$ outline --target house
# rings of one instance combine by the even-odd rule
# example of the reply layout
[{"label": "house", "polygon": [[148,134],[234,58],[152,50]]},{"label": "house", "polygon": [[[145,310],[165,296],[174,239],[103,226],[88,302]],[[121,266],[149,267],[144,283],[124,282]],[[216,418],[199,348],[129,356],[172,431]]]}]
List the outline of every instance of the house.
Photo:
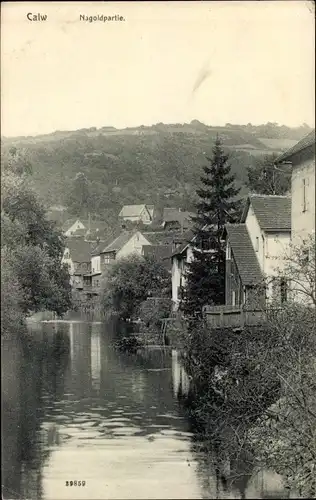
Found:
[{"label": "house", "polygon": [[[291,163],[292,167],[291,188],[291,226],[292,230],[291,239],[291,255],[296,261],[295,252],[311,238],[315,241],[315,129],[293,147],[278,157],[275,163],[277,168],[282,168],[283,163]],[[310,250],[307,248],[301,250],[307,253],[307,266],[300,276],[296,275],[294,280],[290,283],[292,299],[306,304],[311,302],[312,281],[314,272],[313,265],[315,261],[315,254],[310,255]]]},{"label": "house", "polygon": [[278,168],[282,168],[282,164],[287,163],[292,163],[291,191],[291,217],[292,239],[293,244],[300,244],[308,236],[315,233],[315,130],[314,130],[300,141],[293,147],[278,157],[275,163]]},{"label": "house", "polygon": [[249,233],[246,224],[243,223],[239,224],[226,224],[224,234],[226,241],[226,256],[225,279],[225,304],[229,306],[244,305],[258,307],[264,304],[265,296],[262,292],[263,276],[256,253],[253,247]]},{"label": "house", "polygon": [[123,231],[117,236],[110,239],[105,245],[101,243],[93,250],[91,258],[91,286],[94,288],[99,287],[102,274],[108,265],[121,258],[134,254],[142,255],[142,249],[143,245],[151,245],[150,241],[146,239],[140,231]]},{"label": "house", "polygon": [[84,225],[82,221],[78,218],[79,219],[69,219],[63,224],[62,229],[63,234],[67,237],[71,237],[75,232],[76,231],[80,229],[85,229],[86,226]]},{"label": "house", "polygon": [[83,238],[87,241],[94,242],[102,240],[105,241],[105,232],[107,228],[107,224],[103,221],[97,220],[74,219],[70,219],[64,224],[62,229],[65,236],[69,237],[78,238]]},{"label": "house", "polygon": [[133,222],[141,222],[145,224],[151,224],[153,213],[153,209],[151,205],[149,209],[145,203],[140,205],[127,205],[122,208],[119,214],[119,218],[120,218],[126,221]]},{"label": "house", "polygon": [[172,245],[143,245],[142,250],[142,256],[147,257],[151,257],[162,264],[167,270],[171,272],[172,267],[171,260],[172,249]]},{"label": "house", "polygon": [[181,298],[181,290],[185,287],[186,281],[185,273],[186,275],[187,264],[193,260],[193,248],[191,243],[193,239],[193,233],[189,231],[181,236],[183,237],[175,239],[173,247],[173,251],[171,257],[171,268],[172,290],[172,307],[174,311],[178,310]]},{"label": "house", "polygon": [[102,249],[100,253],[102,257],[104,264],[107,264],[114,260],[117,260],[123,257],[126,257],[132,254],[136,254],[141,255],[143,245],[151,245],[150,241],[139,231],[123,231],[122,233]]},{"label": "house", "polygon": [[188,230],[192,225],[191,218],[194,214],[185,211],[181,211],[181,209],[171,208],[166,208],[163,210],[162,225],[165,230],[176,230],[174,229],[180,230],[184,232]]},{"label": "house", "polygon": [[[266,294],[268,299],[279,298],[286,300],[287,291],[285,283],[277,279],[284,268],[286,262],[286,258],[289,253],[291,237],[291,198],[286,196],[268,195],[260,195],[254,194],[247,198],[241,221],[233,236],[233,225],[227,225],[226,232],[228,244],[226,259],[227,259],[227,273],[231,273],[230,268],[236,269],[234,280],[238,281],[246,278],[237,263],[239,251],[238,247],[243,240],[249,258],[253,260],[253,256],[250,257],[250,250],[248,238],[250,238],[252,248],[260,268],[261,275],[266,283]],[[230,303],[234,300],[244,302],[247,298],[244,294],[240,300],[238,295],[233,298],[233,290],[237,293],[236,288],[227,292],[227,299]],[[231,279],[226,275],[226,284],[232,283]],[[231,263],[230,252],[234,257]],[[260,275],[256,272],[258,280]],[[246,282],[241,283],[246,287]],[[244,230],[240,227],[244,224]],[[255,285],[252,281],[251,286]]]},{"label": "house", "polygon": [[84,280],[83,278],[85,274],[90,272],[91,258],[91,247],[90,243],[77,239],[69,238],[66,242],[64,253],[62,259],[62,264],[67,264],[70,276],[70,281],[73,288],[78,290],[83,289]]}]

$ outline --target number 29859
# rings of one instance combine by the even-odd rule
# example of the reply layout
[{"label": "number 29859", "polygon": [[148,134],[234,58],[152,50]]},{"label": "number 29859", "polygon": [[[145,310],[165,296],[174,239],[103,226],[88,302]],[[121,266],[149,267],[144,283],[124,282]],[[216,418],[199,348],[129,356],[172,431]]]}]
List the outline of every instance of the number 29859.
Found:
[{"label": "number 29859", "polygon": [[86,485],[86,481],[70,480],[72,481],[66,481],[65,484],[67,486],[84,486]]}]

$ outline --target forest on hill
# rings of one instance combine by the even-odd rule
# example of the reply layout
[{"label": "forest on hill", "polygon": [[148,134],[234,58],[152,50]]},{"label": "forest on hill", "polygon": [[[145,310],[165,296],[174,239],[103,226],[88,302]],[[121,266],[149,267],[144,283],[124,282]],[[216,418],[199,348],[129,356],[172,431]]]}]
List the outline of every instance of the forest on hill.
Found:
[{"label": "forest on hill", "polygon": [[[86,217],[89,212],[93,217],[107,221],[115,219],[123,204],[149,203],[160,207],[176,206],[184,210],[194,210],[195,192],[199,184],[202,169],[211,153],[217,134],[221,137],[224,149],[229,153],[232,171],[236,176],[238,186],[242,188],[241,194],[246,194],[247,167],[263,155],[278,153],[292,146],[311,130],[306,124],[296,128],[291,128],[273,123],[257,126],[228,124],[224,127],[212,127],[195,120],[188,124],[184,124],[143,126],[119,130],[113,127],[91,128],[68,132],[59,131],[46,135],[31,137],[3,138],[3,154],[7,155],[12,147],[22,149],[32,167],[32,181],[36,190],[47,206],[63,205],[67,207],[70,214]],[[80,202],[85,197],[85,203]]]}]

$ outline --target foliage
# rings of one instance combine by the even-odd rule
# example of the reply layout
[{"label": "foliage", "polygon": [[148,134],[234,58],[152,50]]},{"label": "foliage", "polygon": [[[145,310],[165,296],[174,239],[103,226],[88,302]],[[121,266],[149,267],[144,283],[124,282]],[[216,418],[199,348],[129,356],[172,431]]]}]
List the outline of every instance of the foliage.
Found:
[{"label": "foliage", "polygon": [[247,167],[247,171],[248,179],[246,184],[250,191],[254,193],[270,195],[284,195],[290,190],[291,180],[291,171],[286,165],[281,168],[275,166],[275,161],[279,154],[272,154],[270,155],[266,155],[262,158],[256,158],[251,166]]},{"label": "foliage", "polygon": [[184,293],[184,298],[181,308],[187,316],[201,316],[204,304],[220,304],[224,302],[225,296],[225,254],[222,236],[224,227],[227,222],[235,222],[240,214],[240,204],[236,197],[240,191],[234,186],[235,177],[231,173],[231,167],[228,163],[228,155],[224,154],[221,141],[217,137],[213,151],[213,157],[208,159],[210,166],[203,166],[204,175],[201,179],[203,187],[197,190],[199,198],[196,207],[197,216],[193,218],[194,226],[193,231],[194,237],[193,260],[188,264],[187,281]]},{"label": "foliage", "polygon": [[67,205],[71,214],[78,216],[82,215],[87,216],[89,209],[89,204],[91,195],[90,188],[90,184],[85,174],[81,172],[78,172],[72,182],[71,187],[69,191],[69,197],[67,201]]},{"label": "foliage", "polygon": [[139,349],[140,349],[144,346],[143,345],[137,337],[133,335],[119,339],[114,343],[114,347],[118,350],[124,352],[133,353],[137,353]]},{"label": "foliage", "polygon": [[[175,206],[191,211],[195,203],[195,193],[198,186],[198,174],[211,150],[210,146],[218,133],[224,137],[224,146],[230,153],[230,160],[237,184],[243,187],[242,194],[246,194],[247,167],[251,166],[257,155],[267,154],[271,151],[261,142],[260,137],[276,138],[286,138],[298,141],[311,130],[305,127],[291,128],[274,124],[267,124],[258,126],[229,124],[225,127],[210,127],[196,122],[189,124],[164,125],[121,130],[107,128],[98,130],[85,130],[70,132],[59,132],[33,138],[17,138],[13,142],[6,138],[3,142],[3,148],[6,153],[13,145],[26,148],[33,171],[32,177],[36,190],[47,205],[68,204],[76,175],[80,172],[87,177],[89,192],[89,203],[79,215],[84,218],[86,209],[96,218],[104,220],[115,219],[123,204],[146,203],[171,207]],[[74,205],[79,209],[77,201]]]},{"label": "foliage", "polygon": [[163,265],[152,258],[148,257],[142,257],[135,254],[121,259],[109,266],[104,278],[102,285],[102,290],[100,296],[102,307],[119,314],[122,319],[138,317],[141,304],[148,296],[166,293],[169,288],[170,276]]},{"label": "foliage", "polygon": [[315,472],[316,456],[316,366],[315,362],[316,350],[315,321],[315,309],[304,307],[293,303],[268,319],[267,336],[270,341],[270,347],[264,357],[262,353],[259,357],[269,369],[271,376],[280,382],[280,398],[277,403],[271,406],[252,430],[250,438],[258,453],[257,459],[259,463],[267,464],[285,477],[289,487],[297,489],[304,496],[314,499],[316,492],[316,476]]},{"label": "foliage", "polygon": [[7,276],[12,276],[12,292],[15,296],[15,302],[18,306],[18,310],[25,314],[47,309],[63,314],[71,307],[71,290],[68,271],[60,266],[64,245],[63,237],[56,229],[54,223],[47,220],[45,216],[45,209],[32,189],[29,177],[30,170],[29,165],[22,162],[23,156],[14,151],[11,156],[3,157],[3,165],[1,189],[1,212],[2,234],[1,248],[6,256],[8,271]]},{"label": "foliage", "polygon": [[170,316],[170,297],[166,298],[149,298],[141,304],[140,309],[140,319],[145,323],[145,327],[156,332],[159,332],[161,328],[161,320]]},{"label": "foliage", "polygon": [[230,329],[222,330],[210,330],[204,323],[196,324],[187,339],[185,363],[187,370],[192,378],[194,391],[191,414],[196,426],[213,444],[220,443],[218,452],[224,458],[229,456],[232,461],[243,452],[247,452],[251,462],[258,468],[270,468],[284,476],[289,487],[300,490],[303,495],[311,498],[315,496],[316,430],[316,363],[315,309],[290,302],[281,309],[272,308],[268,310],[267,321],[264,326],[245,329],[238,333]]},{"label": "foliage", "polygon": [[17,332],[21,327],[23,323],[23,316],[20,308],[20,304],[23,299],[22,291],[19,284],[16,274],[10,260],[10,252],[6,249],[2,248],[1,251],[1,333],[2,337],[5,337],[13,332]]},{"label": "foliage", "polygon": [[316,307],[316,254],[315,235],[309,235],[306,239],[290,246],[289,254],[286,256],[284,269],[278,273],[280,278],[285,279],[289,284],[292,296],[297,299],[306,304],[312,304]]}]

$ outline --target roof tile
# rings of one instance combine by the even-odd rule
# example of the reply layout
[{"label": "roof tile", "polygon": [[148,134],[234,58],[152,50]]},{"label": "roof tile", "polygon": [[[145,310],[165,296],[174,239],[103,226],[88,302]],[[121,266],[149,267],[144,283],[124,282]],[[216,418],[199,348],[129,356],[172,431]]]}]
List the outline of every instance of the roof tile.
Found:
[{"label": "roof tile", "polygon": [[92,248],[90,244],[82,239],[73,238],[69,238],[66,242],[65,247],[69,249],[70,256],[73,261],[78,263],[83,262],[89,262],[91,258],[91,254]]},{"label": "roof tile", "polygon": [[247,228],[245,224],[227,224],[225,227],[227,232],[228,238],[232,251],[233,256],[236,263],[241,280],[243,284],[248,286],[258,284],[262,281],[262,275],[261,271]]},{"label": "roof tile", "polygon": [[315,145],[315,129],[313,129],[309,134],[304,137],[296,144],[293,147],[286,151],[277,158],[275,163],[281,163],[285,161],[290,159],[291,157],[305,149],[313,145]]},{"label": "roof tile", "polygon": [[[266,231],[291,231],[291,198],[288,196],[264,195],[251,195],[248,201],[252,206],[261,228]],[[241,221],[245,223],[246,212],[245,212]]]}]

